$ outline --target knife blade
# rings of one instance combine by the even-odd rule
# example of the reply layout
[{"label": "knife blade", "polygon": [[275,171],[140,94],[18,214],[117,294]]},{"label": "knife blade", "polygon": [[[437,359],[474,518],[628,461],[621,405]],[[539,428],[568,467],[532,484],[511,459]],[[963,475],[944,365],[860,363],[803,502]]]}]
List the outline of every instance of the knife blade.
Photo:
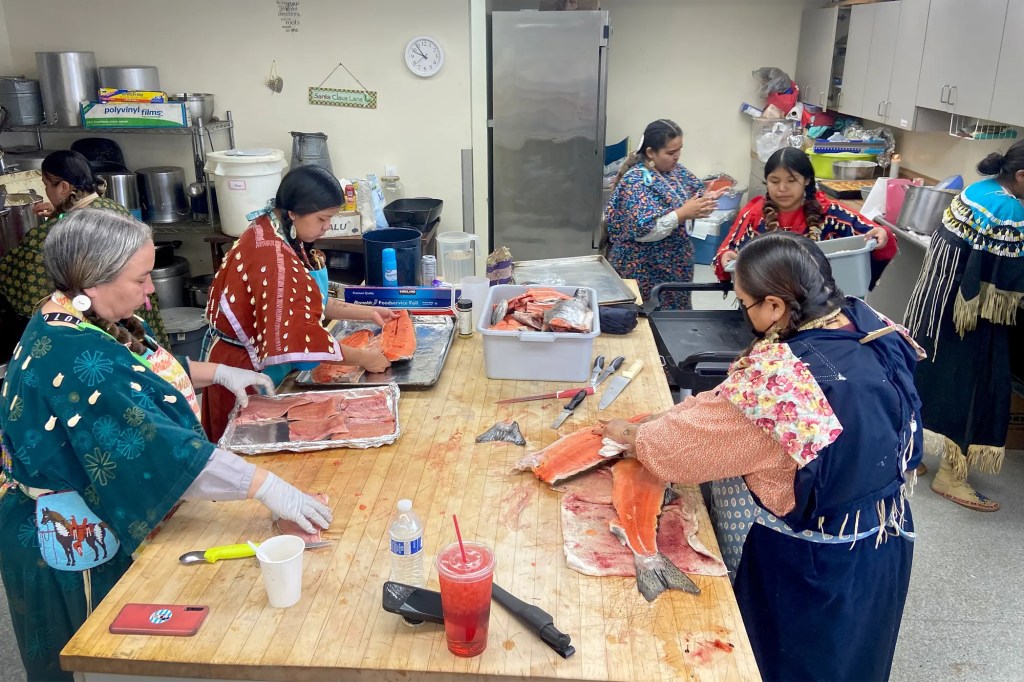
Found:
[{"label": "knife blade", "polygon": [[[187,552],[179,557],[179,562],[185,564],[200,563],[198,562],[214,563],[221,560],[244,558],[255,556],[255,551],[247,543],[214,547],[206,550],[199,550]],[[319,541],[317,542],[307,542],[304,549],[309,550],[321,548],[334,544],[330,541]]]},{"label": "knife blade", "polygon": [[604,370],[598,378],[594,386],[595,388],[605,381],[609,377],[619,369],[625,360],[624,356],[618,356],[611,361],[611,363]]},{"label": "knife blade", "polygon": [[564,407],[559,415],[552,424],[551,429],[558,429],[568,418],[573,412],[583,401],[587,395],[587,391],[584,389],[580,389],[576,394]]},{"label": "knife blade", "polygon": [[643,364],[642,360],[637,359],[631,365],[619,375],[613,378],[599,401],[599,409],[605,409],[618,397],[634,377],[642,370]]},{"label": "knife blade", "polygon": [[587,392],[587,395],[593,395],[595,391],[591,385],[584,388],[571,388],[565,389],[555,392],[503,399],[496,402],[496,404],[508,404],[529,401],[546,399],[565,398],[575,395],[578,391],[583,390]]}]

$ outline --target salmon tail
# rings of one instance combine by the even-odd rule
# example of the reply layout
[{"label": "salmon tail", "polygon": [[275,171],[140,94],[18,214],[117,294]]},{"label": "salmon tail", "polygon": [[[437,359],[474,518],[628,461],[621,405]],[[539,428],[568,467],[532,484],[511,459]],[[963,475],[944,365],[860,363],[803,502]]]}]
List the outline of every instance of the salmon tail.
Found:
[{"label": "salmon tail", "polygon": [[[659,552],[651,556],[641,556],[634,551],[634,559],[637,587],[640,592],[648,602],[652,602],[663,592],[668,589],[673,589],[696,594],[700,593],[699,587],[665,556]],[[613,522],[610,526],[611,532],[625,545],[629,546],[624,529]]]}]

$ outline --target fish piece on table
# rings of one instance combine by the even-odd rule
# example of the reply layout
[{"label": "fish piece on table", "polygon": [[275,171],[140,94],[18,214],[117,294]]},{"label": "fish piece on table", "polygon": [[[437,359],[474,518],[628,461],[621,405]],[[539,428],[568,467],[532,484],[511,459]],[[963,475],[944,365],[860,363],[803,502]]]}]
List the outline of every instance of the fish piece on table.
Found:
[{"label": "fish piece on table", "polygon": [[336,415],[327,419],[322,420],[296,421],[289,422],[289,440],[293,442],[308,442],[325,440],[334,435],[348,433],[345,415]]},{"label": "fish piece on table", "polygon": [[[313,382],[317,383],[332,384],[357,383],[365,372],[364,368],[354,365],[342,363],[322,362],[312,369],[310,376]],[[380,344],[379,337],[368,329],[360,329],[339,340],[340,345],[350,348],[372,347],[375,343]]]},{"label": "fish piece on table", "polygon": [[652,601],[666,589],[675,589],[699,594],[699,588],[666,557],[658,551],[657,535],[658,523],[667,495],[675,496],[671,488],[648,471],[638,460],[630,458],[617,462],[612,469],[613,482],[612,501],[618,518],[609,525],[612,534],[633,551],[638,589],[648,602]]},{"label": "fish piece on table", "polygon": [[235,423],[242,424],[270,420],[282,417],[292,408],[312,402],[311,398],[304,396],[294,396],[279,398],[255,395],[250,397],[248,405],[240,410]]},{"label": "fish piece on table", "polygon": [[589,307],[589,292],[579,289],[575,296],[558,302],[543,314],[543,328],[556,332],[588,333],[592,330],[594,313]]},{"label": "fish piece on table", "polygon": [[490,429],[476,437],[476,443],[503,441],[522,446],[526,446],[527,442],[523,436],[517,421],[510,422],[499,422],[494,424]]},{"label": "fish piece on table", "polygon": [[287,414],[288,420],[295,421],[323,420],[338,414],[345,409],[345,399],[337,396],[325,396],[324,399],[318,399],[308,403],[290,409]]},{"label": "fish piece on table", "polygon": [[[562,437],[541,450],[527,455],[517,463],[516,469],[522,471],[530,468],[538,479],[550,484],[569,478],[613,459],[625,451],[625,447],[603,437],[603,428],[599,426],[584,428]],[[648,416],[644,413],[628,419],[632,423],[638,423]]]},{"label": "fish piece on table", "polygon": [[381,333],[382,341],[382,351],[386,358],[392,362],[411,359],[415,355],[417,343],[415,328],[407,310],[398,310],[398,317],[385,323]]}]

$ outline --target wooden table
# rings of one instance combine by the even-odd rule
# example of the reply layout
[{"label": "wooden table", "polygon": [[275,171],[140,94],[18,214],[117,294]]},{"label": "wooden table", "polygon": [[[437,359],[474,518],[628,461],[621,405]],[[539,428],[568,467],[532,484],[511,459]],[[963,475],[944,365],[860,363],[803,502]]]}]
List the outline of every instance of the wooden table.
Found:
[{"label": "wooden table", "polygon": [[[560,496],[529,475],[509,471],[527,449],[505,444],[475,444],[474,438],[499,420],[517,419],[533,450],[554,440],[557,433],[548,427],[564,401],[539,401],[496,407],[496,399],[554,390],[551,383],[486,379],[481,335],[456,340],[438,384],[430,391],[403,391],[400,403],[401,439],[388,448],[263,456],[257,462],[306,490],[328,492],[335,519],[325,538],[336,542],[331,548],[307,552],[302,601],[283,611],[268,606],[258,563],[252,559],[182,567],[176,559],[185,551],[266,538],[272,534],[268,512],[256,502],[185,503],[61,653],[64,668],[85,673],[84,680],[123,680],[129,675],[257,680],[398,680],[412,673],[422,680],[479,679],[658,680],[755,680],[760,678],[728,578],[694,577],[700,596],[668,591],[650,605],[639,595],[633,578],[593,578],[566,568],[560,526]],[[447,652],[442,628],[431,624],[414,629],[381,608],[382,585],[389,575],[388,523],[398,498],[409,497],[426,522],[425,543],[430,589],[438,589],[432,561],[439,548],[455,539],[450,516],[457,512],[464,536],[496,548],[496,581],[517,596],[552,613],[557,627],[571,635],[576,655],[563,660],[494,603],[487,651],[473,659],[459,659]],[[648,324],[645,320],[628,336],[605,335],[597,339],[594,354],[644,359],[645,369],[601,417],[623,417],[670,407],[671,399]],[[127,602],[210,605],[210,615],[196,637],[185,638],[110,635],[106,628]],[[697,488],[689,486],[683,494],[699,508],[701,541],[718,554],[717,542]],[[587,400],[560,431],[565,434],[599,418],[595,396]]]}]

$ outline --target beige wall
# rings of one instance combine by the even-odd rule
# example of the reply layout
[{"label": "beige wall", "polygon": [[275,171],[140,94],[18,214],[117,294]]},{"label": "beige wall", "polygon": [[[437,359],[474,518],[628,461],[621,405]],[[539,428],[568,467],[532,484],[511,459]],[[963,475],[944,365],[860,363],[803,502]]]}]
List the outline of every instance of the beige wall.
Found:
[{"label": "beige wall", "polygon": [[628,135],[635,145],[647,123],[658,118],[673,118],[685,132],[682,163],[698,175],[721,171],[731,173],[745,184],[750,168],[750,119],[738,112],[741,102],[758,103],[752,71],[762,66],[776,66],[792,74],[795,67],[801,14],[805,3],[791,0],[758,1],[744,0],[602,0],[602,7],[608,10],[613,28],[610,57],[607,141],[613,143]]},{"label": "beige wall", "polygon": [[[6,22],[14,70],[36,75],[34,52],[48,50],[93,50],[99,65],[152,64],[159,67],[162,87],[171,92],[184,90],[215,93],[217,114],[232,110],[239,147],[277,147],[290,155],[291,131],[326,132],[335,173],[340,176],[383,175],[385,164],[397,166],[408,195],[440,197],[445,203],[442,221],[444,229],[462,229],[462,187],[460,150],[472,147],[470,84],[470,0],[390,0],[386,3],[346,0],[300,0],[301,28],[296,34],[284,34],[273,0],[176,0],[169,2],[110,0],[3,0]],[[376,110],[313,106],[306,103],[307,86],[318,85],[341,60],[380,99]],[[131,167],[168,163],[192,169],[188,139],[135,135],[117,137]],[[445,53],[444,69],[434,78],[421,79],[408,72],[402,56],[407,41],[421,33],[439,38]],[[274,59],[285,84],[282,94],[272,94],[263,84]],[[340,68],[324,86],[357,89],[358,85]],[[47,147],[67,146],[71,139],[49,137]],[[224,148],[227,136],[214,137],[218,149]],[[75,21],[53,20],[73,11]]]},{"label": "beige wall", "polygon": [[4,1],[0,0],[0,75],[14,75],[8,36],[8,32],[3,2]]},{"label": "beige wall", "polygon": [[986,156],[993,151],[1003,152],[1017,140],[965,140],[952,137],[946,132],[923,132],[905,133],[897,132],[897,148],[901,155],[904,167],[938,180],[957,174],[962,175],[968,184],[980,178],[975,166]]}]

